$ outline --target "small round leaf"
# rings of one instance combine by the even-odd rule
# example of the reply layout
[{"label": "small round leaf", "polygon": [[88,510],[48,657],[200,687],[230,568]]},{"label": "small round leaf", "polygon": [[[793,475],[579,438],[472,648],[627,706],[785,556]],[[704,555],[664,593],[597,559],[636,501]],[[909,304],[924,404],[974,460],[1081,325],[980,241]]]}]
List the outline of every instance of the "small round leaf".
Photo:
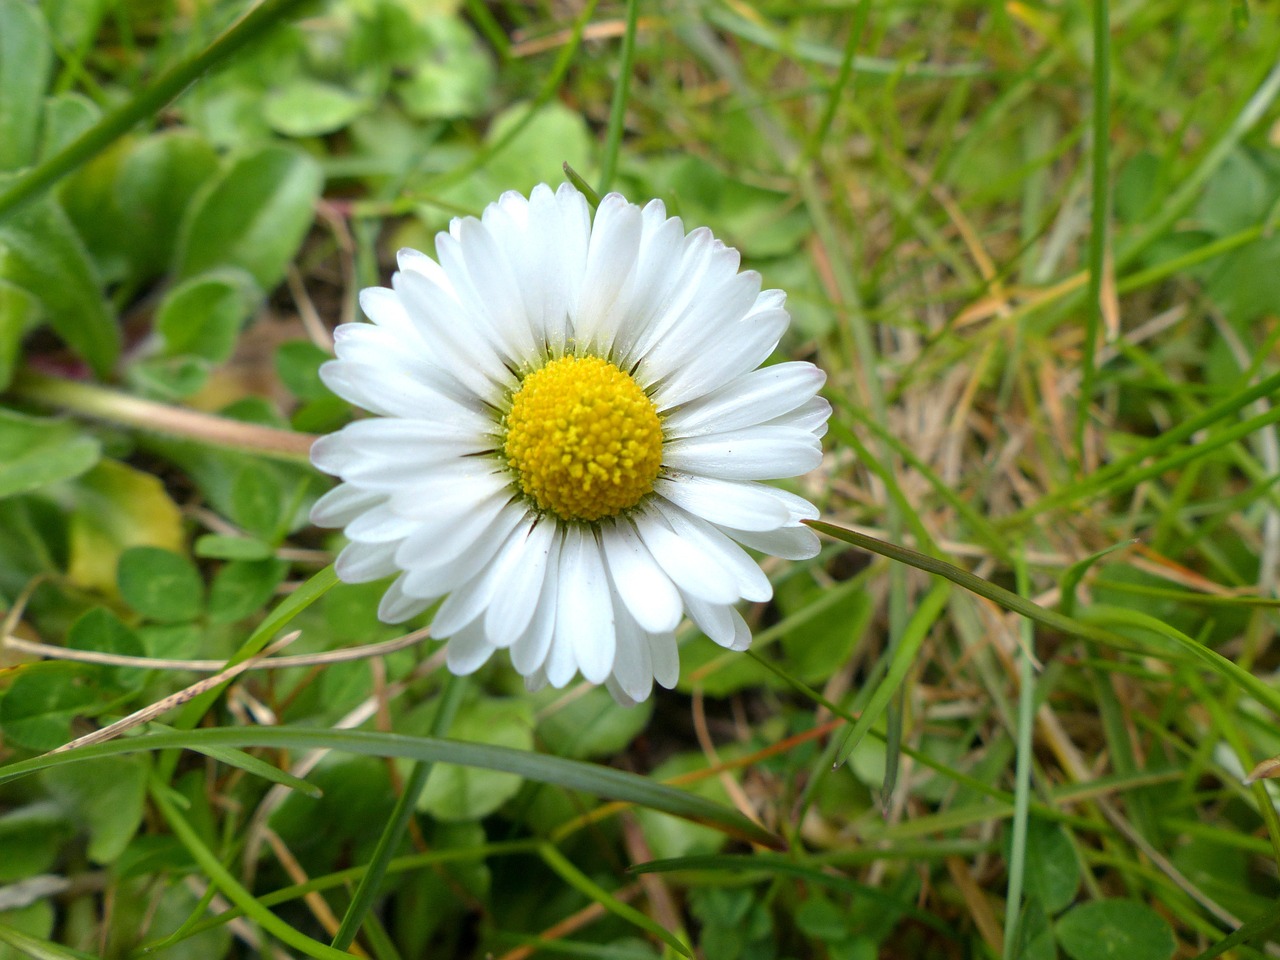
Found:
[{"label": "small round leaf", "polygon": [[176,622],[190,620],[200,615],[203,608],[203,582],[194,564],[186,557],[161,548],[143,546],[129,549],[122,553],[117,569],[117,582],[122,597],[131,608],[149,619],[164,622]]}]

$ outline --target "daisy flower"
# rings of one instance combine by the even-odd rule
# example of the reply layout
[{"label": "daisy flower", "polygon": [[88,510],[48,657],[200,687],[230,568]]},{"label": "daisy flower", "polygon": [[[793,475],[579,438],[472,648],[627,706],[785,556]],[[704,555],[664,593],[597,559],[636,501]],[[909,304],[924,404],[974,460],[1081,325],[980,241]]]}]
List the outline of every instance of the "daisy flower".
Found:
[{"label": "daisy flower", "polygon": [[472,673],[503,647],[530,688],[565,685],[578,673],[627,704],[648,698],[654,680],[670,689],[679,675],[675,629],[686,615],[712,640],[735,651],[749,646],[750,632],[734,603],[768,601],[772,585],[744,547],[796,560],[816,555],[819,539],[800,521],[818,516],[810,502],[759,481],[800,475],[818,466],[830,405],[817,395],[826,375],[809,362],[786,362],[762,368],[789,323],[782,291],[762,290],[758,273],[740,270],[740,255],[701,227],[690,232],[656,200],[641,208],[612,193],[594,214],[577,189],[541,185],[528,197],[508,192],[476,218],[458,218],[436,240],[436,258],[402,249],[391,287],[363,290],[360,305],[372,323],[343,324],[335,332],[335,358],[321,367],[322,380],[338,395],[373,414],[315,442],[313,464],[343,481],[317,502],[310,516],[319,526],[342,527],[349,541],[336,560],[337,576],[350,583],[396,576],[380,603],[379,619],[398,623],[440,603],[431,623],[453,673]]}]

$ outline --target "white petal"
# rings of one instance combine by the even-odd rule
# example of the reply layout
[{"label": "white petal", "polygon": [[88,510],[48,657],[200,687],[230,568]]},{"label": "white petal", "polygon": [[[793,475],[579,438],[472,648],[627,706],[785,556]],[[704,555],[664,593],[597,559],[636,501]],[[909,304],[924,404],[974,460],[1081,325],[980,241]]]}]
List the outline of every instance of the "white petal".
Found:
[{"label": "white petal", "polygon": [[416,523],[395,513],[386,502],[380,502],[349,523],[343,532],[350,540],[368,543],[384,543],[403,540],[417,530]]},{"label": "white petal", "polygon": [[624,322],[639,246],[642,222],[641,210],[615,193],[601,200],[593,222],[585,272],[573,321],[573,334],[579,346],[599,355],[607,354],[611,348],[619,323]]},{"label": "white petal", "polygon": [[740,639],[734,617],[735,612],[730,605],[710,603],[686,594],[685,599],[689,616],[708,638],[720,645],[732,649],[744,649],[731,646]]},{"label": "white petal", "polygon": [[[458,291],[474,312],[484,312],[489,326],[494,332],[500,353],[526,364],[532,362],[541,349],[541,344],[536,344],[528,319],[523,292],[502,246],[480,220],[468,219],[462,222],[458,243],[466,269],[468,283],[463,285],[456,273],[452,275]],[[497,217],[508,221],[504,226],[509,233],[515,232],[514,226],[504,214]]]},{"label": "white petal", "polygon": [[679,405],[716,389],[735,378],[758,367],[775,349],[789,323],[789,316],[785,310],[775,310],[740,321],[717,338],[714,349],[707,349],[680,366],[654,390],[652,397],[660,408]]},{"label": "white petal", "polygon": [[737,596],[752,602],[763,602],[771,599],[773,592],[771,583],[756,562],[736,543],[722,533],[710,523],[691,516],[676,508],[655,507],[679,537],[695,545],[713,558],[714,562],[733,577]]},{"label": "white petal", "polygon": [[613,605],[616,612],[617,652],[613,666],[611,678],[624,693],[631,703],[637,703],[648,698],[651,691],[654,677],[645,633],[626,611],[619,598],[614,596]]},{"label": "white petal", "polygon": [[654,677],[658,684],[667,689],[672,689],[676,685],[679,675],[679,655],[674,633],[648,633],[646,637],[649,646],[650,660],[653,666]]},{"label": "white petal", "polygon": [[444,291],[417,273],[400,272],[393,279],[396,291],[409,310],[429,323],[433,342],[444,366],[478,397],[492,403],[501,396],[503,386],[512,381],[512,376],[486,336],[483,328],[486,322],[463,308]]},{"label": "white petal", "polygon": [[810,432],[790,427],[768,427],[760,426],[727,433],[669,441],[663,445],[663,467],[708,477],[748,480],[777,479],[801,475],[815,469],[821,462],[822,452],[820,443]]},{"label": "white petal", "polygon": [[702,365],[719,366],[721,352],[729,346],[723,341],[744,326],[743,319],[757,299],[760,288],[760,276],[753,271],[738,273],[736,251],[732,263],[733,271],[717,278],[718,282],[705,284],[687,307],[684,314],[661,339],[653,343],[639,363],[639,376],[646,382],[679,380],[685,369]]},{"label": "white petal", "polygon": [[343,527],[352,522],[362,514],[385,502],[385,496],[348,483],[340,483],[317,499],[313,505],[310,514],[310,521],[317,526],[330,527]]},{"label": "white petal", "polygon": [[501,588],[494,597],[485,614],[485,630],[490,642],[499,647],[510,647],[528,628],[534,616],[538,602],[541,597],[556,525],[547,519],[534,525],[528,533],[509,545],[502,558],[502,567],[496,575]]},{"label": "white petal", "polygon": [[[552,539],[541,593],[536,611],[528,628],[512,646],[510,653],[512,663],[516,670],[527,678],[542,670],[553,640],[559,595],[559,567],[564,538],[562,531],[556,530]],[[541,678],[545,684],[545,675]]]},{"label": "white petal", "polygon": [[573,663],[588,681],[601,684],[612,670],[616,652],[615,618],[600,550],[593,535],[575,526],[567,530],[559,571],[560,583],[555,641],[548,664],[548,680],[554,686],[563,686],[572,674],[565,676],[566,662]]},{"label": "white petal", "polygon": [[746,481],[719,480],[682,474],[679,479],[659,478],[654,485],[655,492],[691,513],[717,524],[747,530],[769,530],[789,523],[794,519],[785,502],[776,495],[782,492],[770,487]]},{"label": "white petal", "polygon": [[465,676],[475,672],[492,656],[495,648],[487,642],[482,624],[474,623],[456,632],[449,637],[446,649],[446,661],[449,669],[454,675]]},{"label": "white petal", "polygon": [[673,631],[681,620],[683,613],[679,592],[641,541],[630,520],[620,520],[601,528],[603,546],[612,580],[626,608],[643,629],[654,632]]},{"label": "white petal", "polygon": [[444,601],[432,621],[433,634],[440,637],[449,636],[476,620],[486,611],[510,570],[513,554],[518,554],[530,531],[533,519],[525,516],[506,538],[488,563],[477,575],[454,590]]},{"label": "white petal", "polygon": [[485,528],[461,524],[461,532],[455,534],[453,541],[445,544],[434,543],[420,531],[401,543],[396,553],[396,560],[407,570],[402,587],[408,595],[438,598],[455,589],[475,576],[491,559],[517,524],[527,515],[522,506],[510,505],[501,510]]},{"label": "white petal", "polygon": [[345,546],[339,554],[335,562],[335,572],[342,581],[348,583],[364,583],[382,579],[397,572],[400,568],[395,561],[395,543],[360,543],[352,542]]},{"label": "white petal", "polygon": [[798,524],[767,531],[744,531],[723,526],[719,527],[727,536],[752,549],[788,560],[804,560],[812,558],[820,552],[821,544],[818,535],[810,528]]},{"label": "white petal", "polygon": [[676,534],[656,512],[643,511],[633,518],[643,543],[682,594],[695,596],[713,603],[727,604],[736,601],[739,596],[734,578],[723,568],[698,544],[687,540]]},{"label": "white petal", "polygon": [[431,606],[434,600],[409,596],[404,593],[402,587],[404,579],[402,574],[388,589],[381,599],[378,610],[378,617],[382,622],[391,624],[400,623],[421,613]]},{"label": "white petal", "polygon": [[767,426],[789,426],[811,431],[815,437],[820,438],[826,434],[829,420],[832,410],[830,403],[824,397],[814,397],[795,410],[767,422]]},{"label": "white petal", "polygon": [[752,371],[737,378],[722,387],[675,410],[664,412],[667,437],[678,438],[723,432],[774,420],[808,403],[825,382],[826,373],[809,362],[795,361],[776,364]]}]

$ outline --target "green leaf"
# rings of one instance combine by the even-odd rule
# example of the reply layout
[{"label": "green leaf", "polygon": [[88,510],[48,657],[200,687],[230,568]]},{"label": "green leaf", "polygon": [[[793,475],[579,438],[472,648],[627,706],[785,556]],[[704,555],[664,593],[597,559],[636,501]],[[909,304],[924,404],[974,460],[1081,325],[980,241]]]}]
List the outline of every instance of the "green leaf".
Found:
[{"label": "green leaf", "polygon": [[0,859],[0,883],[11,883],[49,871],[57,860],[59,848],[70,828],[64,819],[46,803],[38,802],[10,811],[0,817],[0,847],[6,855]]},{"label": "green leaf", "polygon": [[397,84],[395,91],[410,116],[420,119],[452,118],[477,115],[484,107],[489,93],[493,86],[493,68],[468,27],[460,19],[450,16],[423,17],[424,44],[427,48],[415,61],[407,78]]},{"label": "green leaf", "polygon": [[[581,759],[611,755],[622,751],[648,724],[653,712],[653,699],[647,700],[631,708],[621,710],[604,688],[594,688],[562,705],[538,721],[537,735],[548,751],[558,756]],[[548,690],[539,696],[537,703],[545,706],[544,701],[562,697],[562,692]]]},{"label": "green leaf", "polygon": [[147,137],[130,150],[118,167],[114,183],[114,192],[119,206],[130,222],[129,235],[121,238],[140,277],[156,276],[171,266],[180,228],[195,194],[218,173],[218,157],[212,146],[201,136],[193,131],[179,129]]},{"label": "green leaf", "polygon": [[275,368],[285,386],[297,397],[304,400],[315,400],[330,397],[331,393],[321,380],[319,374],[319,366],[332,358],[330,354],[313,343],[305,340],[294,340],[282,344],[276,352]]},{"label": "green leaf", "polygon": [[308,78],[298,78],[268,95],[263,104],[263,118],[276,132],[289,137],[304,137],[319,136],[340,130],[369,108],[369,100],[339,86]]},{"label": "green leaf", "polygon": [[39,751],[52,750],[71,739],[70,732],[73,719],[86,712],[100,700],[96,682],[101,675],[98,668],[65,662],[43,662],[24,667],[0,700],[0,725],[8,742],[27,749]]},{"label": "green leaf", "polygon": [[1072,902],[1080,883],[1080,867],[1069,837],[1062,825],[1033,817],[1027,825],[1026,888],[1029,894],[1037,898],[1048,913],[1056,913]]},{"label": "green leaf", "polygon": [[70,422],[30,417],[0,409],[0,498],[41,489],[52,483],[73,478],[90,469],[99,460],[101,449],[97,440],[81,433],[78,427]]},{"label": "green leaf", "polygon": [[1169,960],[1175,952],[1176,942],[1168,923],[1155,911],[1139,901],[1113,899],[1085,903],[1075,907],[1058,920],[1055,930],[1060,947],[1074,960]]},{"label": "green leaf", "polygon": [[[136,657],[146,656],[141,639],[113,613],[102,607],[95,607],[85,612],[70,628],[67,638],[67,647],[74,649]],[[145,672],[135,667],[103,668],[104,679],[108,678],[117,686],[126,690],[139,688],[146,682]]]},{"label": "green leaf", "polygon": [[158,477],[114,460],[105,459],[71,485],[66,497],[73,505],[69,521],[69,557],[66,575],[77,587],[109,594],[116,590],[118,559],[124,548],[146,545],[180,551],[184,542],[183,519],[180,510]]},{"label": "green leaf", "polygon": [[307,155],[283,146],[268,146],[239,159],[200,194],[182,226],[176,272],[185,278],[226,266],[237,266],[249,272],[263,290],[271,290],[278,284],[312,222],[323,179],[319,165]]},{"label": "green leaf", "polygon": [[0,278],[0,392],[10,384],[23,339],[27,333],[40,323],[41,309],[36,297],[25,290]]},{"label": "green leaf", "polygon": [[[521,777],[497,771],[442,763],[433,769],[418,802],[418,809],[442,821],[477,820],[496,810],[520,790]],[[525,699],[476,699],[460,709],[449,729],[452,737],[466,742],[499,746],[528,752],[533,746],[533,721],[531,704]]]},{"label": "green leaf", "polygon": [[209,620],[215,624],[232,623],[256,613],[265,606],[288,571],[288,563],[270,558],[258,560],[235,560],[224,565],[213,578],[209,598]]},{"label": "green leaf", "polygon": [[168,292],[156,312],[155,327],[164,342],[165,353],[169,355],[189,354],[203,358],[215,364],[225,362],[232,355],[240,329],[261,301],[262,294],[253,279],[245,270],[224,269],[188,279]]},{"label": "green leaf", "polygon": [[270,545],[258,539],[246,537],[208,534],[198,537],[193,547],[194,556],[211,559],[255,561],[270,559],[274,552]]},{"label": "green leaf", "polygon": [[53,58],[46,25],[38,6],[21,0],[0,0],[0,171],[14,170],[31,164],[35,160],[43,109],[44,95],[49,82]]},{"label": "green leaf", "polygon": [[48,98],[45,105],[45,113],[39,153],[41,158],[49,156],[60,150],[94,124],[100,117],[101,111],[92,101],[80,94],[67,92]]},{"label": "green leaf", "polygon": [[[206,728],[140,736],[83,747],[73,751],[9,764],[0,768],[1,784],[56,765],[153,750],[223,747],[267,747],[293,750],[328,749],[363,755],[457,764],[512,774],[521,778],[627,802],[711,826],[729,834],[780,850],[784,841],[721,803],[618,769],[531,752],[454,740],[350,730],[310,729],[291,727],[249,727],[241,728]],[[287,601],[268,618],[251,639],[273,635],[293,604]],[[332,586],[333,576],[326,576],[314,589]],[[0,700],[0,723],[7,699]],[[294,594],[289,600],[313,600]]]},{"label": "green leaf", "polygon": [[117,581],[121,596],[130,607],[147,618],[163,622],[177,622],[195,619],[203,610],[203,583],[193,563],[183,555],[157,547],[143,546],[130,548],[121,554],[117,570]]},{"label": "green leaf", "polygon": [[61,804],[69,819],[89,833],[88,854],[98,864],[109,864],[116,860],[136,833],[142,821],[146,781],[150,768],[149,757],[128,757],[97,761],[82,765],[57,767],[45,771],[42,777],[44,784]]},{"label": "green leaf", "polygon": [[207,383],[213,365],[205,358],[189,355],[154,357],[131,363],[127,372],[128,381],[142,396],[170,403],[181,401],[200,391]]},{"label": "green leaf", "polygon": [[54,200],[47,198],[41,201],[29,203],[0,221],[0,278],[28,291],[43,304],[45,319],[74,352],[88,362],[97,376],[104,379],[109,376],[120,351],[120,335],[113,312],[104,298],[96,271],[82,242],[64,211]]},{"label": "green leaf", "polygon": [[231,519],[249,532],[269,541],[277,539],[283,508],[283,494],[276,475],[269,467],[255,463],[248,463],[235,474],[231,489]]}]

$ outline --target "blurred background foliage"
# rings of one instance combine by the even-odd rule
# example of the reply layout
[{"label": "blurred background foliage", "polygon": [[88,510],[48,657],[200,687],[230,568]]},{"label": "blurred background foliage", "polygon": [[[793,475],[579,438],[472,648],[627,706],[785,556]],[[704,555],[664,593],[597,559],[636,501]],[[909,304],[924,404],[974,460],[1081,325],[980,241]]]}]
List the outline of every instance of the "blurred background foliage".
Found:
[{"label": "blurred background foliage", "polygon": [[[197,679],[188,661],[227,661],[275,604],[328,563],[338,538],[307,527],[307,508],[328,485],[294,448],[249,452],[171,428],[156,412],[174,406],[301,435],[331,431],[354,415],[316,377],[336,323],[357,319],[357,290],[385,282],[397,247],[431,249],[434,232],[509,191],[562,180],[562,163],[639,201],[658,196],[690,226],[707,224],[788,297],[795,322],[782,349],[825,366],[836,411],[825,468],[797,484],[831,519],[914,545],[1120,635],[1118,648],[1029,629],[988,603],[833,544],[811,564],[768,563],[777,597],[751,611],[756,657],[728,653],[686,630],[679,689],[628,711],[587,686],[526,696],[517,676],[495,661],[468,690],[448,731],[460,740],[621,768],[748,814],[787,842],[786,854],[746,845],[724,828],[478,766],[438,766],[358,950],[383,957],[660,956],[659,927],[715,960],[900,956],[1053,958],[1261,956],[1280,921],[1280,832],[1269,788],[1239,778],[1280,749],[1273,707],[1169,640],[1175,629],[1274,686],[1280,459],[1271,389],[1241,392],[1275,374],[1280,265],[1280,22],[1260,5],[1151,0],[1142,4],[683,0],[640,3],[619,137],[607,134],[628,31],[625,7],[595,0],[278,0],[276,21],[122,136],[93,137],[241,21],[241,0],[0,0],[0,602],[8,612],[0,661],[2,759],[26,760],[169,695]],[[325,956],[357,870],[371,859],[408,764],[347,751],[212,748],[61,763],[0,786],[0,957],[284,956],[267,908],[298,934],[295,955]],[[218,702],[155,723],[376,729],[427,736],[440,709],[441,661],[431,646],[406,644],[380,657],[244,673]],[[293,656],[349,649],[400,637],[374,617],[380,586],[336,586],[296,615]],[[832,770],[847,712],[875,718],[844,764]],[[61,659],[31,643],[111,657],[153,658],[154,668]],[[66,175],[16,201],[23,179],[61,162]],[[1091,251],[1103,253],[1097,312],[1086,295]],[[1102,247],[1089,157],[1103,162]],[[203,850],[264,912],[245,912]],[[274,767],[304,775],[323,795],[278,778]],[[1111,117],[1099,128],[1093,94],[1101,85]],[[121,395],[157,405],[122,414]],[[1110,54],[1092,26],[1110,23]]]}]

